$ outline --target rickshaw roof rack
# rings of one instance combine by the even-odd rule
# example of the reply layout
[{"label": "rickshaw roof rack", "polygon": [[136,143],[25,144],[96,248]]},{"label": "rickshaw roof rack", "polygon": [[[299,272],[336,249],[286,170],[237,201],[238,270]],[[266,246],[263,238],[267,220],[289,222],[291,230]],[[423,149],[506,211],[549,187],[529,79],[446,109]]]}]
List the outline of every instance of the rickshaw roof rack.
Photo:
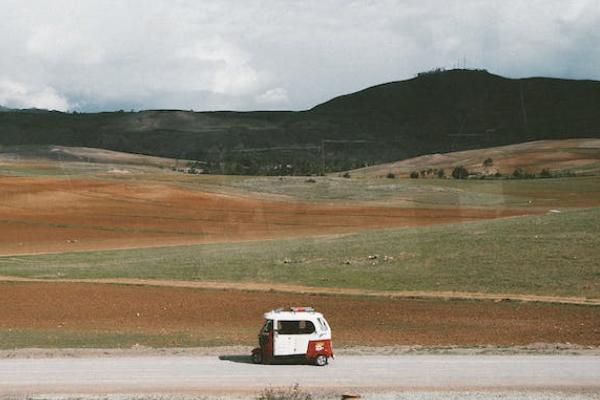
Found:
[{"label": "rickshaw roof rack", "polygon": [[277,312],[315,312],[314,308],[312,307],[306,307],[302,306],[304,307],[297,307],[279,308],[273,311]]}]

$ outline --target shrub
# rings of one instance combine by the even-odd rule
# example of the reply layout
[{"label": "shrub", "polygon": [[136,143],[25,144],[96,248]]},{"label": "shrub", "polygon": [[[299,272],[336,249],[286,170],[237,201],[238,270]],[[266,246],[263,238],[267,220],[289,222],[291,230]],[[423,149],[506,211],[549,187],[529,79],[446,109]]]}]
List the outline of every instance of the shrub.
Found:
[{"label": "shrub", "polygon": [[441,169],[437,171],[437,177],[439,178],[443,178],[445,177],[445,173],[444,169]]},{"label": "shrub", "polygon": [[342,177],[345,178],[351,178],[351,176],[349,172],[347,172],[343,174]]},{"label": "shrub", "polygon": [[397,176],[392,172],[387,172],[389,173],[385,176],[390,179],[393,179]]},{"label": "shrub", "polygon": [[522,168],[518,168],[513,171],[513,178],[517,178],[518,179],[522,178],[525,173]]},{"label": "shrub", "polygon": [[419,178],[419,172],[415,171],[412,171],[410,174],[410,178],[415,179]]},{"label": "shrub", "polygon": [[531,173],[521,168],[518,168],[513,171],[512,177],[518,179],[534,179],[537,177],[535,173]]},{"label": "shrub", "polygon": [[289,388],[277,389],[269,388],[265,389],[261,392],[257,398],[257,400],[312,400],[312,396],[308,393],[304,392],[300,389],[298,384],[296,384]]},{"label": "shrub", "polygon": [[452,177],[455,179],[464,179],[468,178],[469,174],[469,172],[465,167],[461,166],[454,168],[454,170],[452,172]]},{"label": "shrub", "polygon": [[514,170],[512,175],[514,178],[521,179],[526,177],[526,173],[522,168],[518,168]]},{"label": "shrub", "polygon": [[487,159],[483,161],[483,166],[486,167],[491,167],[493,164],[493,160],[491,158],[487,158]]},{"label": "shrub", "polygon": [[550,178],[552,175],[550,171],[548,169],[544,168],[544,170],[543,168],[540,174],[540,177],[545,178]]}]

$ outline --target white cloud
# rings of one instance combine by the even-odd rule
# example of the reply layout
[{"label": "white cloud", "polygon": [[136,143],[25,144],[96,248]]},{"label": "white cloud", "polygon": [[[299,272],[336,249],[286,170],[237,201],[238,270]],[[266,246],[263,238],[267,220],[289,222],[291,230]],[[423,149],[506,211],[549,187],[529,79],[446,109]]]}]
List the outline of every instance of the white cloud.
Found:
[{"label": "white cloud", "polygon": [[200,90],[210,90],[218,94],[238,95],[250,93],[258,87],[258,73],[252,68],[249,55],[233,44],[217,38],[201,41],[178,51],[180,62],[198,68],[199,72],[189,77],[184,85]]},{"label": "white cloud", "polygon": [[74,34],[63,27],[59,26],[46,25],[46,26],[35,27],[27,41],[26,48],[34,57],[39,58],[47,62],[62,62],[64,57],[70,58],[76,55],[78,56],[69,60],[74,63],[78,63],[86,65],[99,63],[103,60],[104,50],[95,46],[83,36]]},{"label": "white cloud", "polygon": [[257,103],[262,104],[273,104],[277,105],[286,104],[289,102],[289,98],[286,89],[280,87],[276,88],[270,89],[256,97]]},{"label": "white cloud", "polygon": [[45,86],[36,88],[27,86],[21,83],[7,80],[0,80],[0,104],[12,108],[35,108],[62,111],[68,111],[71,107],[68,101],[51,87]]}]

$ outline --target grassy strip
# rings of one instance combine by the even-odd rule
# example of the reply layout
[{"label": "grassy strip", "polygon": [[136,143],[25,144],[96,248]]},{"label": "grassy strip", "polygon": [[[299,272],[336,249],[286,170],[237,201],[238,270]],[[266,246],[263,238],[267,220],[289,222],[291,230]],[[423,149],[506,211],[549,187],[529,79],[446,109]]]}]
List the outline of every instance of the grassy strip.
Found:
[{"label": "grassy strip", "polygon": [[130,278],[275,282],[313,286],[326,286],[384,290],[470,291],[568,296],[600,297],[600,208],[552,214],[459,224],[365,232],[353,235],[252,242],[125,250],[72,253],[30,256],[0,257],[0,275],[49,278]]},{"label": "grassy strip", "polygon": [[202,336],[180,332],[170,332],[162,334],[154,334],[139,332],[86,331],[82,330],[76,331],[56,329],[52,330],[14,329],[12,330],[0,330],[0,349],[11,349],[32,347],[43,348],[127,348],[139,345],[157,348],[164,347],[204,347],[223,346],[236,344],[233,340]]},{"label": "grassy strip", "polygon": [[417,206],[517,206],[528,205],[530,200],[535,200],[535,204],[565,206],[572,203],[577,204],[578,198],[572,198],[571,194],[576,193],[587,199],[592,199],[600,193],[600,177],[596,176],[589,177],[515,180],[467,180],[445,179],[395,179],[364,177],[348,179],[330,176],[322,177],[312,177],[312,182],[305,177],[245,177],[234,180],[222,180],[217,177],[203,176],[194,180],[201,187],[209,188],[213,185],[218,185],[224,188],[236,188],[247,191],[283,195],[302,200],[321,201],[344,200],[373,201],[391,199],[403,199]]}]

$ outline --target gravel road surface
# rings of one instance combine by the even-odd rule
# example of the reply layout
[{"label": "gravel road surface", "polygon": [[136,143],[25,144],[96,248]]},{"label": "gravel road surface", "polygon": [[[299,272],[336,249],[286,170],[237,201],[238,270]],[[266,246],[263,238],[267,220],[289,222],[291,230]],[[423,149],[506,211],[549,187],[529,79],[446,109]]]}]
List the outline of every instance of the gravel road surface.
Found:
[{"label": "gravel road surface", "polygon": [[340,356],[325,367],[302,365],[252,365],[242,356],[155,356],[109,358],[101,357],[68,358],[0,359],[0,396],[65,395],[142,394],[201,395],[256,393],[267,387],[286,387],[298,383],[302,389],[333,393],[346,391],[361,392],[440,391],[531,391],[562,392],[583,391],[589,393],[600,392],[600,356],[466,356],[420,355],[416,356]]}]

